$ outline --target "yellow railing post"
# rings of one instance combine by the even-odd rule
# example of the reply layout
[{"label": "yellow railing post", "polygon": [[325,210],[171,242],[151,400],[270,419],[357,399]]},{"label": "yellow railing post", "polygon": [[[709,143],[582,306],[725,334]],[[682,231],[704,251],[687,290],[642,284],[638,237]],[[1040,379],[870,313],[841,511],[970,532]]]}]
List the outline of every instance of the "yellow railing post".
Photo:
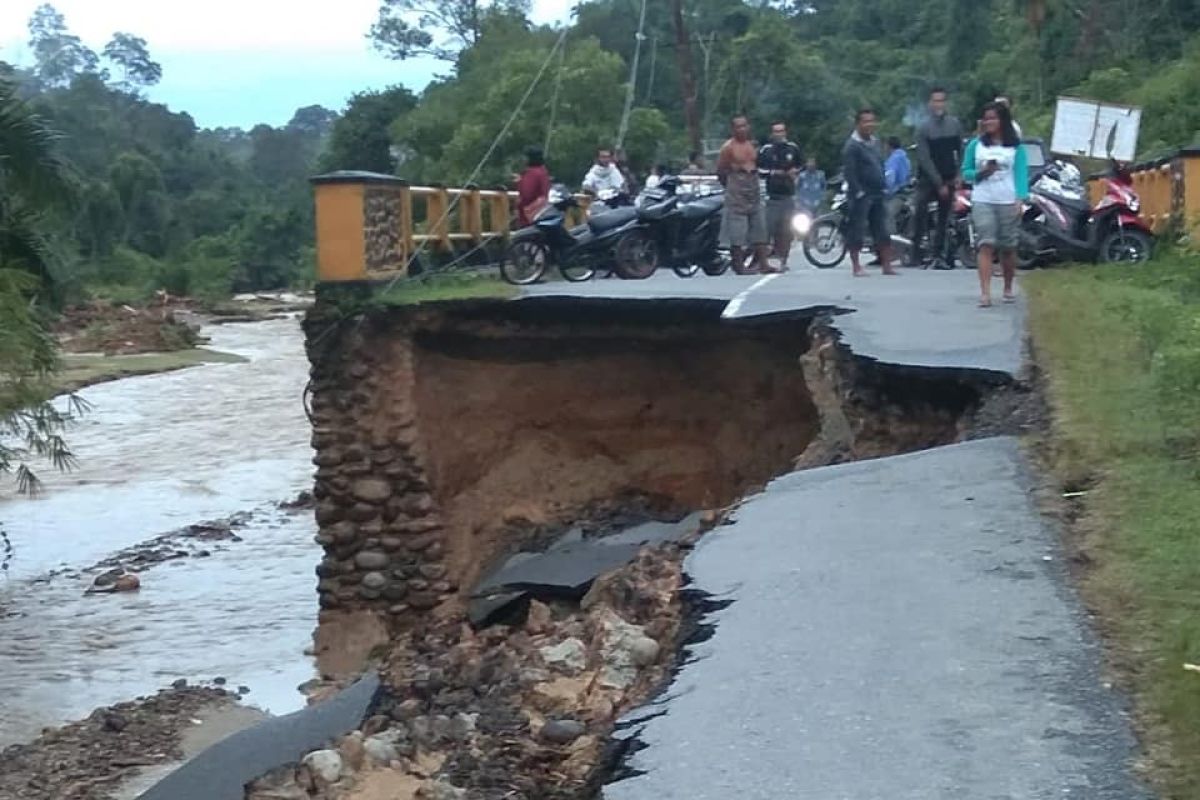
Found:
[{"label": "yellow railing post", "polygon": [[426,199],[426,234],[429,240],[435,247],[443,252],[449,251],[450,247],[448,211],[449,211],[449,194],[444,186],[431,187]]},{"label": "yellow railing post", "polygon": [[411,246],[404,234],[405,220],[412,212],[407,183],[393,176],[357,171],[341,171],[313,177],[318,270],[317,279],[322,282],[346,282],[393,276],[405,271]]},{"label": "yellow railing post", "polygon": [[481,197],[481,193],[477,186],[470,186],[464,192],[460,200],[459,216],[462,221],[463,232],[468,235],[473,246],[477,246],[482,242],[484,233]]},{"label": "yellow railing post", "polygon": [[492,196],[491,225],[493,230],[506,238],[510,232],[510,223],[512,212],[509,193],[505,190],[501,189]]},{"label": "yellow railing post", "polygon": [[1177,194],[1179,200],[1181,221],[1187,232],[1200,235],[1200,146],[1190,146],[1181,150],[1178,157],[1180,163],[1178,169],[1180,184]]}]

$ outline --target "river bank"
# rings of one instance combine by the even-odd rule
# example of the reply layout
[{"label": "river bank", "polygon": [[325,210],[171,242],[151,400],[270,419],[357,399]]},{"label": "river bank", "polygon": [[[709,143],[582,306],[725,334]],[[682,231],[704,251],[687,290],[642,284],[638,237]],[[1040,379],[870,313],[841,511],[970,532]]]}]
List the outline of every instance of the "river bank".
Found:
[{"label": "river bank", "polygon": [[[213,348],[239,357],[236,363],[202,364],[189,369],[84,387],[79,394],[92,408],[66,433],[80,464],[71,474],[42,470],[44,492],[36,498],[7,496],[0,504],[0,523],[14,546],[8,569],[0,579],[0,710],[0,747],[33,740],[43,728],[84,718],[95,709],[156,692],[181,678],[194,682],[226,678],[230,687],[248,687],[247,703],[281,714],[305,705],[297,687],[315,675],[307,654],[317,614],[313,566],[320,558],[311,514],[279,507],[311,487],[309,432],[301,399],[308,372],[298,321],[294,317],[254,323],[203,327]],[[96,569],[120,554],[125,569],[154,561],[137,592],[86,596]],[[192,541],[209,555],[157,560],[182,548],[170,533],[244,514],[232,538],[214,542]],[[269,598],[271,614],[263,615],[263,598]]]},{"label": "river bank", "polygon": [[30,743],[9,746],[0,751],[5,768],[0,773],[0,800],[89,800],[100,797],[136,797],[142,785],[202,748],[261,719],[263,713],[238,705],[236,694],[219,686],[190,686],[182,683],[159,693],[95,710],[84,719],[46,732]]},{"label": "river bank", "polygon": [[1194,258],[1167,255],[1135,270],[1122,266],[1045,271],[1027,277],[1032,341],[1053,410],[1053,429],[1040,448],[1058,484],[1074,570],[1086,602],[1097,615],[1108,642],[1108,659],[1116,680],[1131,689],[1150,773],[1165,799],[1186,800],[1200,796],[1200,764],[1192,755],[1200,750],[1200,626],[1200,539],[1195,536],[1195,521],[1200,515],[1200,441],[1200,330],[1195,321],[1200,310],[1200,280],[1196,276]]},{"label": "river bank", "polygon": [[206,347],[209,337],[201,333],[202,328],[237,323],[262,322],[287,318],[304,310],[311,304],[311,297],[284,293],[258,295],[240,295],[226,301],[203,303],[186,298],[163,297],[159,303],[137,307],[98,300],[65,309],[53,329],[63,352],[61,368],[53,380],[56,393],[76,392],[85,387],[124,378],[173,371],[203,364],[237,363],[243,359],[236,354]]}]

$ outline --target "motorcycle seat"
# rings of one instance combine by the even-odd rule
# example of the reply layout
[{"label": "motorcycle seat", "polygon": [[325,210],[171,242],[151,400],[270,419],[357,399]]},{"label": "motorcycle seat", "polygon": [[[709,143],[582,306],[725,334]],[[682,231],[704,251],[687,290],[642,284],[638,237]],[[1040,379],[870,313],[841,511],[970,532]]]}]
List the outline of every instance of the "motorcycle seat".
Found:
[{"label": "motorcycle seat", "polygon": [[686,204],[681,207],[682,216],[689,219],[701,217],[705,217],[718,211],[723,207],[724,201],[723,196],[717,195],[718,196],[707,197]]},{"label": "motorcycle seat", "polygon": [[636,219],[638,214],[637,209],[629,206],[598,213],[589,218],[588,225],[593,232],[607,231],[624,225]]},{"label": "motorcycle seat", "polygon": [[1078,198],[1065,197],[1057,194],[1054,199],[1064,207],[1083,212],[1091,212],[1091,204],[1087,198]]},{"label": "motorcycle seat", "polygon": [[656,203],[639,209],[638,214],[639,219],[647,221],[655,221],[663,218],[674,209],[675,203],[668,201]]}]

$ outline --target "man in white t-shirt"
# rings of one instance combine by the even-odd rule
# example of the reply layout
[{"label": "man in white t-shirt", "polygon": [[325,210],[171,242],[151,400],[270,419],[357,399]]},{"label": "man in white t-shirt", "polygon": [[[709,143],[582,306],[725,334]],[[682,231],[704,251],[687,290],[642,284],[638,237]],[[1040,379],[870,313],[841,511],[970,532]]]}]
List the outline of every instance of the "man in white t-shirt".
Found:
[{"label": "man in white t-shirt", "polygon": [[605,190],[612,190],[618,192],[626,192],[628,187],[624,176],[615,162],[613,156],[613,152],[607,148],[600,148],[597,153],[596,160],[582,181],[582,187],[584,191],[594,195],[598,195]]}]

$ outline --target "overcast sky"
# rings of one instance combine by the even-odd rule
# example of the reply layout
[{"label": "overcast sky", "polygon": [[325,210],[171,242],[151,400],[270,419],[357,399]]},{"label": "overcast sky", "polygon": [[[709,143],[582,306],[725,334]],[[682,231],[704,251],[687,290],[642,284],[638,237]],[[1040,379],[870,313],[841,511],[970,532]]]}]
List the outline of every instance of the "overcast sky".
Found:
[{"label": "overcast sky", "polygon": [[[275,125],[286,123],[296,108],[317,103],[339,111],[352,92],[400,83],[418,91],[446,65],[428,60],[392,62],[374,53],[364,35],[377,15],[379,0],[319,0],[310,5],[290,0],[56,0],[52,3],[65,17],[70,30],[98,52],[114,31],[128,32],[146,39],[152,56],[163,65],[164,80],[149,92],[150,98],[191,114],[202,127],[251,126],[259,122]],[[0,59],[27,66],[31,61],[26,21],[42,0],[0,0]],[[569,18],[571,0],[533,0],[535,21],[556,22]]]}]

